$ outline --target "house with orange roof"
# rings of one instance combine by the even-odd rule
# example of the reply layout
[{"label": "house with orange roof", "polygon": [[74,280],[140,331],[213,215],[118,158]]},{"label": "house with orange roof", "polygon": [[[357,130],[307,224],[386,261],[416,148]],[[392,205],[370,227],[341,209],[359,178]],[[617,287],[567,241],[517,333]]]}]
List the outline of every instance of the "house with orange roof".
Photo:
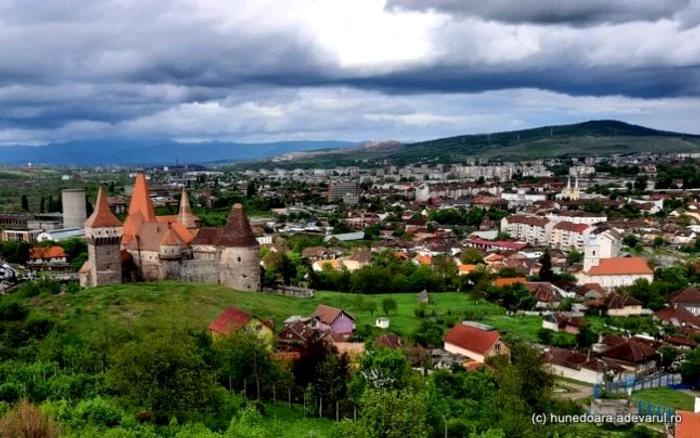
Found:
[{"label": "house with orange roof", "polygon": [[637,280],[644,279],[651,283],[654,278],[654,272],[649,266],[646,259],[642,257],[611,257],[597,260],[597,264],[593,265],[587,270],[581,271],[578,275],[578,284],[595,283],[600,284],[603,288],[610,289],[623,286],[629,286],[635,283]]},{"label": "house with orange roof", "polygon": [[432,264],[432,258],[433,257],[428,254],[423,254],[425,255],[418,255],[413,259],[413,263],[417,265],[427,266],[431,266]]},{"label": "house with orange roof", "polygon": [[[680,421],[675,424],[674,438],[698,438],[700,431],[700,412],[679,411],[675,412],[680,416]],[[700,403],[697,397],[695,403],[696,411],[700,411]]]},{"label": "house with orange roof", "polygon": [[523,284],[528,280],[524,277],[514,277],[510,278],[499,278],[495,279],[493,283],[495,287],[506,287],[515,284]]},{"label": "house with orange roof", "polygon": [[312,263],[312,269],[316,272],[320,272],[324,270],[329,268],[337,271],[342,270],[343,266],[340,259],[331,259],[327,260],[319,260]]},{"label": "house with orange roof", "polygon": [[458,275],[461,276],[467,275],[478,270],[478,265],[470,264],[465,264],[461,263],[459,264],[458,265]]},{"label": "house with orange roof", "polygon": [[64,270],[70,268],[67,260],[67,256],[62,247],[55,245],[57,246],[43,247],[34,247],[30,249],[30,254],[29,259],[27,262],[28,267],[33,270]]}]

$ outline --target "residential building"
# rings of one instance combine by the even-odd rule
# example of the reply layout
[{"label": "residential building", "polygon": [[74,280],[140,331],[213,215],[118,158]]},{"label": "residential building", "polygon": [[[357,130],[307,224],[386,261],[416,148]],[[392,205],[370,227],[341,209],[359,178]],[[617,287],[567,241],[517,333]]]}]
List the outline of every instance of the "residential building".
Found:
[{"label": "residential building", "polygon": [[456,324],[453,328],[449,330],[444,340],[444,350],[450,353],[457,354],[471,359],[482,364],[489,357],[504,355],[509,356],[510,350],[508,346],[502,340],[499,332],[492,327],[472,322],[466,321]]},{"label": "residential building", "polygon": [[557,313],[552,313],[543,317],[542,327],[557,332],[564,332],[577,335],[581,329],[589,325],[581,313],[576,315],[570,313],[562,312]]},{"label": "residential building", "polygon": [[579,353],[561,348],[551,347],[545,351],[545,361],[554,375],[590,384],[599,384],[603,383],[609,379],[615,380],[619,379],[622,368],[614,363],[584,354]]},{"label": "residential building", "polygon": [[552,229],[550,243],[550,247],[554,249],[559,249],[565,251],[569,251],[574,249],[580,252],[584,251],[585,246],[587,246],[592,227],[586,224],[578,224],[566,221],[562,221],[555,224]]},{"label": "residential building", "polygon": [[360,189],[358,181],[350,181],[348,182],[336,182],[330,185],[328,195],[328,199],[330,202],[343,201],[346,199],[356,201],[353,203],[357,203],[357,199],[359,199]]},{"label": "residential building", "polygon": [[344,310],[320,304],[310,318],[310,326],[322,331],[330,330],[346,338],[352,335],[356,327],[356,320],[354,316]]},{"label": "residential building", "polygon": [[50,247],[34,247],[30,249],[30,256],[28,262],[28,266],[33,270],[48,270],[52,271],[59,270],[66,270],[70,268],[67,259],[67,255],[61,246],[52,246]]},{"label": "residential building", "polygon": [[228,307],[209,325],[209,329],[212,336],[215,341],[220,339],[224,336],[230,335],[241,330],[248,332],[257,334],[260,339],[265,342],[268,349],[272,348],[274,333],[274,326],[271,322],[263,320],[249,313],[234,307]]},{"label": "residential building", "polygon": [[700,290],[696,289],[687,289],[678,293],[671,297],[670,301],[671,305],[675,308],[683,308],[691,313],[696,316],[700,316]]},{"label": "residential building", "polygon": [[512,215],[501,219],[501,231],[505,232],[510,235],[513,239],[524,241],[531,245],[540,246],[548,246],[550,241],[552,230],[554,223],[544,217],[521,215]]}]

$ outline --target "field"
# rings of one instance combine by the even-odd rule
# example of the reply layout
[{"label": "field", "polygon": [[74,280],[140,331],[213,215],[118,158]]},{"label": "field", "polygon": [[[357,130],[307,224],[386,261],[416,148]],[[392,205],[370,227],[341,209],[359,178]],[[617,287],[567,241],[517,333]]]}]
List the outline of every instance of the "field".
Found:
[{"label": "field", "polygon": [[[397,294],[362,295],[333,292],[316,292],[312,300],[257,293],[234,291],[224,287],[194,283],[161,282],[117,285],[83,290],[75,294],[37,297],[31,300],[34,312],[55,318],[60,323],[68,323],[71,329],[82,332],[92,330],[104,325],[156,327],[166,325],[204,329],[225,307],[234,306],[253,313],[262,318],[273,319],[278,327],[291,315],[310,315],[319,304],[325,304],[345,309],[357,316],[359,328],[367,324],[373,326],[376,318],[382,314],[381,303],[384,298],[391,297],[397,302],[397,311],[390,314],[391,324],[390,330],[407,337],[420,323],[420,319],[414,314],[418,306],[415,293]],[[459,319],[483,317],[483,321],[500,329],[521,333],[528,338],[535,338],[540,319],[536,317],[520,317],[516,319],[506,317],[502,308],[484,301],[477,301],[462,293],[447,292],[429,294],[433,302],[425,307],[427,314]],[[376,302],[376,309],[373,314],[366,310],[359,310],[359,300]]]},{"label": "field", "polygon": [[637,400],[642,400],[656,404],[673,408],[692,412],[694,407],[694,398],[686,393],[666,388],[654,388],[651,389],[640,391],[633,394],[633,398]]}]

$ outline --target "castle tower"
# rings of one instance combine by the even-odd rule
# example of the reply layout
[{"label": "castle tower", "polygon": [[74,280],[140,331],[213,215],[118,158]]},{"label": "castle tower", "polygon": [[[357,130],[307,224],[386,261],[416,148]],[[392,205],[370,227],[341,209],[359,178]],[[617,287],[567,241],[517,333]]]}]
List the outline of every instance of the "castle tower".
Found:
[{"label": "castle tower", "polygon": [[189,229],[193,229],[198,227],[198,219],[192,212],[188,195],[186,190],[183,186],[180,202],[178,215],[177,222],[183,225]]},{"label": "castle tower", "polygon": [[259,252],[259,245],[254,236],[241,204],[235,204],[232,208],[224,230],[217,242],[218,276],[219,284],[239,290],[249,290],[256,291],[261,289],[261,274]]},{"label": "castle tower", "polygon": [[85,223],[85,233],[88,246],[88,262],[84,272],[88,277],[83,285],[92,287],[110,284],[117,284],[122,283],[122,270],[120,254],[120,242],[123,230],[122,224],[112,213],[109,207],[104,189],[100,187],[95,205],[94,211]]},{"label": "castle tower", "polygon": [[154,208],[150,196],[150,191],[147,180],[144,174],[140,173],[136,175],[134,187],[129,205],[127,217],[123,225],[123,235],[121,243],[124,248],[136,237],[141,226],[144,223],[157,221]]}]

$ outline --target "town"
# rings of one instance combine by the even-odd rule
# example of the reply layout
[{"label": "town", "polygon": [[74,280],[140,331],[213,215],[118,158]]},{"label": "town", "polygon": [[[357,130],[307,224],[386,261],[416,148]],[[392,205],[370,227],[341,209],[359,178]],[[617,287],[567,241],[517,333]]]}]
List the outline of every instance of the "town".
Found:
[{"label": "town", "polygon": [[[191,323],[207,329],[213,351],[264,355],[269,372],[280,366],[292,374],[286,379],[241,363],[224,386],[247,397],[273,403],[302,404],[301,417],[356,418],[355,385],[406,388],[412,374],[454,381],[456,371],[485,384],[507,366],[536,366],[550,393],[540,397],[570,402],[593,413],[680,414],[689,425],[700,401],[695,390],[700,384],[700,276],[695,254],[700,250],[700,207],[694,155],[609,156],[517,162],[483,162],[410,166],[356,166],[327,169],[238,169],[225,166],[170,166],[147,168],[57,168],[29,166],[5,170],[14,174],[6,185],[8,213],[2,213],[3,321],[31,323],[27,313],[66,319],[72,297],[112,297],[120,303],[116,324],[135,318],[147,295],[165,300],[149,312],[171,312],[175,299],[188,299],[187,311],[198,315]],[[353,382],[320,383],[326,372],[353,375]],[[670,423],[636,426],[667,433],[684,426]],[[437,427],[459,435],[457,418]],[[32,395],[31,389],[20,389],[4,401]],[[38,183],[45,188],[38,201],[29,187]],[[529,357],[528,362],[505,364],[513,355]],[[523,433],[503,424],[506,435]]]}]

